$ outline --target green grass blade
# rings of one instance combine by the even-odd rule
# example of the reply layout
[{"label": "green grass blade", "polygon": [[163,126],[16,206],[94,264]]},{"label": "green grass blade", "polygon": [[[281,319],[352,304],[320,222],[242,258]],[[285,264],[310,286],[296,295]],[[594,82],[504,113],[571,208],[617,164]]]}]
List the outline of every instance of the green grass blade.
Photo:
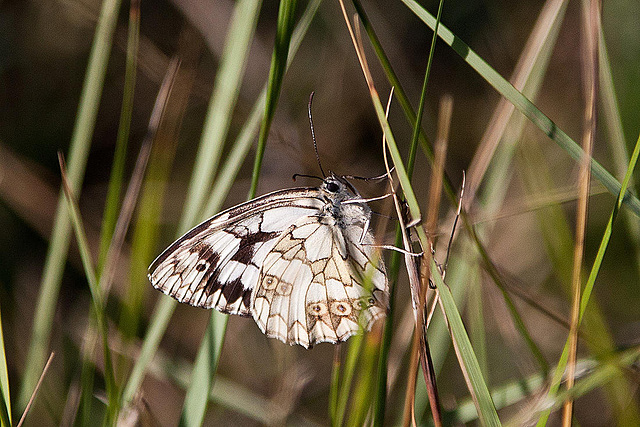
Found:
[{"label": "green grass blade", "polygon": [[[67,256],[71,226],[65,198],[61,191],[58,201],[54,225],[45,263],[34,319],[34,324],[18,400],[18,409],[22,410],[26,405],[43,368],[46,359],[55,308],[57,303],[61,280]],[[81,186],[105,77],[112,39],[116,24],[121,0],[104,0],[96,30],[86,73],[70,146],[68,177],[72,191],[77,195]]]},{"label": "green grass blade", "polygon": [[[218,374],[209,398],[211,402],[244,416],[263,425],[277,425],[282,422],[282,418],[273,412],[273,401],[251,389],[237,383]],[[160,349],[155,360],[155,368],[150,370],[149,374],[159,379],[165,379],[168,375],[180,388],[187,388],[192,365],[183,360],[177,359],[168,359]],[[306,426],[319,425],[310,419],[299,414],[297,414],[286,420],[293,425],[302,425]]]},{"label": "green grass blade", "polygon": [[227,35],[208,110],[192,176],[188,190],[182,217],[178,229],[178,234],[181,235],[201,220],[201,212],[212,183],[222,152],[223,145],[230,125],[232,112],[237,100],[243,75],[246,67],[249,50],[255,29],[258,12],[261,4],[261,0],[244,0],[238,2],[235,7]]},{"label": "green grass blade", "polygon": [[[204,418],[209,395],[213,382],[224,338],[228,316],[215,312],[211,316],[204,338],[197,355],[192,374],[192,380],[188,389],[181,417],[180,424],[186,426],[192,426],[201,425]],[[259,146],[252,178],[252,187],[249,198],[255,197],[264,148],[287,64],[287,60],[294,24],[294,17],[296,1],[283,0],[280,4],[276,37],[268,85],[265,113],[260,133]],[[243,12],[246,21],[252,20],[251,25],[251,36],[254,29],[261,2],[247,1],[246,7],[250,8],[251,14],[246,13],[239,7],[243,2],[238,3],[237,10]],[[250,37],[247,37],[245,54],[248,53]]]},{"label": "green grass blade", "polygon": [[[390,84],[394,87],[394,95],[400,104],[404,113],[412,127],[416,125],[416,113],[413,109],[409,98],[404,90],[402,85],[393,68],[390,61],[383,48],[364,9],[359,0],[352,0],[352,1],[363,27],[367,34]],[[419,136],[421,144],[429,161],[433,162],[434,158],[433,149],[421,127]],[[454,191],[449,191],[453,198]]]},{"label": "green grass blade", "polygon": [[281,0],[279,7],[276,37],[272,56],[267,89],[265,112],[260,130],[257,149],[252,176],[251,186],[248,198],[254,198],[256,194],[262,161],[264,154],[267,139],[279,96],[282,83],[286,69],[289,51],[294,25],[294,19],[297,2],[297,0]]},{"label": "green grass blade", "polygon": [[[459,357],[460,365],[464,372],[468,387],[477,404],[480,418],[484,425],[500,425],[497,414],[468,337],[450,290],[444,284],[433,259],[431,263],[432,275],[438,287],[442,286],[441,295],[441,303],[451,329],[453,341]],[[384,132],[389,150],[401,187],[406,199],[410,214],[414,218],[421,218],[420,209],[390,127],[386,119],[385,111],[375,89],[371,91],[371,97],[380,125]],[[429,242],[423,227],[417,227],[416,232],[423,248],[429,248]]]},{"label": "green grass blade", "polygon": [[[599,56],[600,97],[602,105],[602,116],[605,122],[605,127],[607,131],[609,145],[617,177],[624,176],[629,160],[625,136],[615,91],[610,61],[604,37],[601,33],[599,44],[600,51]],[[635,250],[636,267],[640,273],[640,224],[634,216],[625,210],[623,216],[627,228],[629,233],[629,239]],[[635,192],[635,186],[633,180],[629,184],[629,191]]]},{"label": "green grass blade", "polygon": [[[585,376],[580,379],[569,392],[559,393],[552,402],[546,401],[540,402],[546,407],[551,406],[558,408],[570,397],[576,399],[602,386],[620,374],[620,370],[628,368],[634,364],[640,353],[640,348],[635,347],[614,355],[599,364],[593,359],[580,359],[577,364],[584,367]],[[543,390],[546,386],[545,377],[539,374],[533,374],[521,380],[510,382],[494,388],[491,394],[497,408],[504,408],[521,402],[535,395],[538,390]],[[475,421],[477,417],[476,410],[473,403],[470,399],[462,400],[451,414],[455,423],[465,424]],[[529,424],[530,420],[518,419],[511,419],[509,425]],[[525,412],[522,416],[528,416]]]},{"label": "green grass blade", "polygon": [[11,426],[11,411],[8,374],[6,359],[6,354],[3,334],[1,312],[0,315],[0,425],[5,426]]},{"label": "green grass blade", "polygon": [[147,267],[153,260],[157,250],[156,244],[159,234],[160,212],[158,207],[163,205],[167,184],[175,157],[178,138],[196,74],[196,65],[200,58],[202,46],[194,30],[186,29],[181,32],[176,55],[180,62],[180,66],[163,114],[163,119],[159,126],[153,145],[146,174],[146,181],[137,208],[137,216],[132,238],[129,274],[129,284],[121,313],[119,327],[125,339],[129,339],[137,335],[142,320],[144,297],[148,289]]},{"label": "green grass blade", "polygon": [[[217,76],[203,135],[187,197],[187,205],[181,223],[181,234],[198,221],[218,163],[231,119],[231,115],[239,92],[241,80],[246,68],[249,50],[252,41],[261,4],[261,0],[241,0],[236,4],[228,33],[220,67]],[[202,424],[206,411],[209,396],[214,380],[219,356],[221,351],[227,319],[224,315],[213,312],[195,361],[190,384],[187,391],[179,425],[188,426],[198,426]]]},{"label": "green grass blade", "polygon": [[440,302],[446,314],[459,362],[463,369],[469,390],[475,403],[477,412],[482,425],[487,426],[500,426],[501,424],[492,399],[483,377],[481,370],[458,311],[452,294],[447,285],[443,281],[440,275],[439,269],[432,258],[430,267],[431,275],[440,293]]},{"label": "green grass blade", "polygon": [[108,344],[108,333],[107,318],[104,309],[104,296],[99,286],[96,273],[91,256],[83,222],[80,215],[77,203],[67,181],[63,160],[60,161],[62,175],[63,185],[71,221],[73,227],[81,258],[91,295],[92,306],[101,336],[102,340],[104,356],[104,376],[106,385],[107,399],[107,411],[105,421],[109,425],[115,423],[119,407],[118,402],[118,395],[112,363],[111,354]]},{"label": "green grass blade", "polygon": [[413,126],[413,131],[411,141],[409,157],[407,163],[407,171],[409,178],[411,178],[415,161],[415,157],[417,152],[418,143],[426,98],[427,87],[431,68],[434,56],[437,39],[438,31],[440,24],[444,4],[444,0],[440,0],[436,20],[435,27],[431,43],[425,72],[423,80],[423,84],[421,92],[420,99],[415,122]]},{"label": "green grass blade", "polygon": [[[507,383],[492,389],[491,394],[493,401],[498,409],[504,408],[518,403],[532,396],[535,391],[545,386],[545,377],[537,373],[528,377]],[[453,421],[456,423],[465,424],[477,420],[477,413],[473,400],[469,398],[461,401],[452,413]]]},{"label": "green grass blade", "polygon": [[[539,37],[531,47],[538,49],[527,52],[523,52],[532,66],[523,70],[526,74],[520,73],[517,77],[518,81],[526,81],[523,91],[534,94],[538,91],[545,70],[564,14],[566,3],[542,10],[537,26],[535,36],[546,35],[541,44]],[[367,33],[390,83],[395,87],[397,96],[411,124],[415,116],[395,74],[378,40],[372,27],[358,2],[354,2]],[[437,319],[430,331],[430,340],[435,338],[438,342],[442,341],[441,337],[446,340],[447,331]],[[449,346],[443,341],[440,345],[433,346],[435,350],[436,365],[440,365]],[[513,118],[519,122],[513,128],[519,129],[509,134],[511,139],[516,140],[520,139],[515,134],[522,132],[525,120],[518,115]],[[504,170],[493,167],[489,172],[493,172],[494,180],[504,182],[508,175]],[[456,301],[463,301],[464,290],[467,286],[455,286],[457,296]],[[536,347],[531,340],[527,340],[538,360],[545,366],[544,359],[540,357]],[[502,156],[505,167],[509,167],[510,162],[504,160],[512,158],[513,148],[506,149],[508,156]],[[506,188],[505,184],[487,185],[487,188]],[[495,206],[501,205],[497,200],[503,197],[490,196]],[[430,158],[431,150],[427,146],[426,155]],[[519,316],[516,312],[512,311],[515,316],[516,323],[518,323]],[[421,144],[425,147],[426,143],[421,136]],[[467,263],[471,268],[478,262]],[[469,273],[462,273],[462,277],[467,277]],[[421,406],[425,406],[427,402],[423,400]],[[450,274],[450,280],[454,278],[454,274]],[[510,148],[514,144],[507,144]],[[505,146],[501,144],[499,148]]]},{"label": "green grass blade", "polygon": [[487,332],[483,306],[486,301],[483,297],[483,289],[479,271],[475,270],[473,275],[469,277],[468,281],[466,285],[468,289],[467,316],[468,314],[469,335],[475,351],[481,371],[484,377],[489,380],[488,354],[487,345]]},{"label": "green grass blade", "polygon": [[350,396],[351,385],[355,372],[358,359],[361,352],[361,348],[363,344],[364,338],[364,334],[359,334],[352,336],[349,340],[348,349],[342,375],[337,401],[334,426],[342,426],[345,418],[347,406]]},{"label": "green grass blade", "polygon": [[[192,380],[188,389],[181,417],[180,424],[186,426],[192,426],[201,425],[204,418],[209,395],[213,382],[224,338],[227,320],[227,316],[213,312],[206,333],[197,355],[192,374]],[[261,162],[268,133],[273,116],[287,64],[287,60],[294,24],[294,16],[297,2],[284,0],[280,4],[275,45],[268,84],[265,113],[261,129],[257,154],[252,179],[252,184],[249,199],[255,197]],[[236,10],[243,15],[238,17],[240,26],[243,21],[252,25],[246,27],[245,31],[251,28],[251,33],[247,35],[244,54],[248,53],[249,42],[254,30],[261,1],[248,1],[238,3]],[[247,10],[240,7],[244,2]]]},{"label": "green grass blade", "polygon": [[[590,392],[599,388],[613,380],[626,370],[633,370],[640,355],[640,347],[637,346],[623,352],[616,354],[599,364],[592,359],[582,360],[578,361],[578,367],[583,366],[587,375],[579,380],[570,390],[566,390],[556,396],[555,401],[555,407],[558,408],[569,398],[574,399],[585,395]],[[637,423],[627,423],[628,420],[618,419],[619,425],[637,425]]]},{"label": "green grass blade", "polygon": [[[205,207],[203,216],[210,216],[219,210],[232,185],[241,164],[248,152],[253,138],[264,115],[267,87],[265,87],[261,93],[247,121],[232,148],[211,192],[211,196]],[[207,328],[206,333],[195,363],[194,374],[197,370],[201,373],[195,378],[206,378],[214,375],[221,348],[228,317],[216,312],[212,312],[212,319]],[[288,67],[300,44],[310,24],[311,20],[318,8],[321,0],[311,1],[308,6],[292,36],[287,63]],[[195,397],[192,404],[186,399],[181,424],[188,424],[187,417],[196,411],[195,407],[202,407],[205,403],[205,396],[199,393],[199,397]],[[195,380],[192,389],[201,390],[203,385],[201,380]]]},{"label": "green grass blade", "polygon": [[139,356],[134,365],[130,374],[123,392],[122,400],[124,405],[128,405],[133,399],[143,379],[145,372],[155,353],[162,337],[166,329],[176,305],[176,301],[169,298],[160,298],[153,311],[150,324],[141,347]]},{"label": "green grass blade", "polygon": [[[390,291],[389,300],[389,310],[385,319],[380,355],[378,363],[376,400],[374,407],[374,425],[378,427],[384,425],[384,420],[386,415],[387,389],[388,380],[387,376],[388,372],[388,360],[391,343],[394,333],[394,321],[396,310],[396,298],[398,274],[402,260],[401,254],[394,251],[390,258],[388,270],[388,278]],[[401,230],[397,228],[394,244],[398,247],[402,244],[402,239]]]},{"label": "green grass blade", "polygon": [[109,181],[100,237],[100,248],[97,269],[98,275],[101,274],[118,216],[121,191],[124,179],[127,149],[132,116],[139,46],[140,20],[140,0],[135,0],[130,3],[126,62],[122,104],[116,142],[116,147]]},{"label": "green grass blade", "polygon": [[[237,98],[240,83],[246,64],[246,57],[255,26],[257,0],[247,0],[237,4],[229,31],[221,65],[216,77],[215,85],[208,111],[187,197],[178,229],[178,235],[182,234],[199,220],[199,213],[202,207],[206,193],[210,187],[221,152],[230,121],[230,117]],[[123,397],[125,402],[130,402],[141,382],[147,365],[155,352],[177,303],[169,298],[160,298],[151,319],[151,323],[143,344],[140,355],[134,366],[124,391]]]},{"label": "green grass blade", "polygon": [[203,422],[210,394],[216,375],[216,371],[221,351],[225,333],[228,316],[216,311],[213,311],[193,366],[179,425],[184,426],[200,426]]},{"label": "green grass blade", "polygon": [[[101,276],[117,220],[120,203],[121,190],[124,179],[126,158],[130,127],[132,118],[139,43],[140,19],[140,6],[139,1],[132,1],[130,5],[127,46],[127,53],[123,97],[116,143],[116,147],[108,187],[100,236],[100,246],[97,265],[97,275]],[[94,378],[94,367],[92,357],[84,360],[81,370],[81,382],[80,403],[81,425],[90,425],[93,413],[92,409]],[[90,314],[95,317],[95,312]]]},{"label": "green grass blade", "polygon": [[[623,181],[621,191],[617,199],[604,232],[602,239],[580,301],[580,309],[579,324],[581,323],[592,293],[598,273],[612,234],[613,225],[621,207],[640,153],[640,136],[639,136],[629,163],[628,168]],[[549,392],[549,396],[554,396],[558,391],[566,366],[568,355],[569,341],[567,340],[552,380]],[[550,409],[542,413],[538,422],[538,426],[545,425],[550,414]]]},{"label": "green grass blade", "polygon": [[[219,313],[213,312],[197,356],[189,389],[193,390],[193,396],[190,400],[188,390],[181,418],[181,425],[200,425],[205,414],[202,410],[206,408],[207,398],[201,391],[208,385],[206,379],[214,377],[225,333],[228,316]],[[248,152],[252,141],[261,119],[263,118],[268,86],[262,91],[249,117],[235,143],[223,167],[204,210],[204,216],[212,215],[219,210],[232,185],[241,164]],[[310,2],[291,38],[288,56],[284,64],[288,67],[300,44],[320,4],[320,0]]]},{"label": "green grass blade", "polygon": [[374,388],[376,378],[374,374],[376,371],[376,363],[379,358],[379,350],[381,346],[380,340],[375,338],[374,334],[369,334],[364,337],[364,345],[360,352],[360,361],[358,364],[358,375],[352,393],[352,403],[347,424],[348,426],[357,427],[364,425],[367,414],[369,413],[376,396],[371,396],[372,392],[376,391]]},{"label": "green grass blade", "polygon": [[604,232],[597,254],[584,290],[580,305],[580,320],[582,320],[592,293],[596,278],[598,274],[607,248],[612,234],[613,226],[622,205],[634,171],[640,154],[640,136],[639,136],[632,154],[627,171],[623,180],[620,193],[618,196]]},{"label": "green grass blade", "polygon": [[[560,146],[572,158],[577,161],[582,158],[583,152],[580,146],[574,141],[550,119],[535,106],[532,102],[492,68],[478,55],[447,28],[441,24],[438,33],[442,40],[450,46],[457,53],[482,77],[499,93],[508,100],[523,114],[546,135]],[[616,195],[620,192],[620,183],[601,165],[592,158],[591,169],[593,176],[603,184],[611,194]],[[433,29],[436,21],[434,17],[414,0],[401,0],[427,25]],[[640,200],[629,193],[623,202],[638,216],[640,216]]]},{"label": "green grass blade", "polygon": [[[204,217],[209,217],[220,210],[234,182],[241,165],[248,153],[260,125],[266,107],[267,85],[265,85],[254,105],[240,133],[235,141],[215,182],[209,199],[204,210]],[[290,65],[320,5],[323,0],[310,0],[293,33],[287,61],[287,68]]]},{"label": "green grass blade", "polygon": [[[537,38],[536,43],[532,44],[530,52],[525,52],[527,61],[534,64],[517,75],[518,81],[526,81],[524,92],[534,94],[538,92],[544,71],[546,69],[552,48],[557,38],[557,34],[566,8],[566,2],[543,10],[534,31]],[[354,1],[366,30],[390,82],[396,89],[396,93],[406,115],[411,119],[414,115],[404,95],[399,82],[372,28],[358,2]],[[508,175],[504,169],[509,167],[511,157],[513,153],[513,144],[507,144],[506,154],[501,156],[503,168],[490,168],[494,181],[504,182]],[[517,125],[513,126],[516,130],[510,134],[510,138],[514,140],[520,139],[513,134],[520,134],[524,127],[524,120],[517,116]],[[536,347],[525,333],[525,338],[539,361],[545,366],[544,359],[540,358]],[[503,197],[489,196],[492,201],[489,205],[499,206]],[[495,183],[486,188],[507,188],[504,184]],[[520,322],[518,313],[512,310],[516,323]],[[542,44],[539,38],[541,34],[545,35]],[[532,74],[533,79],[529,78]],[[503,195],[503,192],[497,192]]]}]

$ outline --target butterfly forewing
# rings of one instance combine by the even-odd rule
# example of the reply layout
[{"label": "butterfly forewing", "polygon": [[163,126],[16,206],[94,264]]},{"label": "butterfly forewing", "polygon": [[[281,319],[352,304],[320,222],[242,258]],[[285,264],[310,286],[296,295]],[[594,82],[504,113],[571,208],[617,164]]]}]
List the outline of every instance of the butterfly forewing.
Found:
[{"label": "butterfly forewing", "polygon": [[325,204],[319,198],[319,190],[311,188],[277,191],[225,211],[200,224],[176,241],[153,262],[149,269],[149,278],[154,287],[182,302],[205,308],[215,308],[222,312],[249,316],[251,292],[258,280],[260,266],[282,232],[299,218],[316,212]]}]

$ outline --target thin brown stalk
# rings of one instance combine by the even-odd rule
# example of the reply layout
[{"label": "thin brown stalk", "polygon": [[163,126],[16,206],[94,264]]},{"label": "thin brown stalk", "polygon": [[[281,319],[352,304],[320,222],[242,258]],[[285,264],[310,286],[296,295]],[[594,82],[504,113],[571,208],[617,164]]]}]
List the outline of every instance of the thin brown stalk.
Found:
[{"label": "thin brown stalk", "polygon": [[[579,316],[581,292],[581,268],[583,259],[590,183],[590,161],[594,143],[596,123],[596,103],[598,63],[598,37],[600,25],[600,0],[590,0],[588,6],[586,0],[583,3],[583,18],[584,32],[583,71],[585,83],[586,101],[584,120],[584,131],[582,141],[582,147],[584,151],[580,164],[579,175],[579,194],[576,218],[576,233],[573,264],[572,281],[572,301],[571,320],[569,336],[569,354],[566,375],[566,387],[568,391],[573,387],[576,368]],[[573,400],[570,396],[564,403],[562,421],[564,427],[571,426],[573,409]]]},{"label": "thin brown stalk", "polygon": [[52,352],[51,353],[45,365],[38,381],[33,391],[26,407],[16,427],[21,427],[31,407],[40,388],[44,378],[49,368],[55,354],[56,353]]},{"label": "thin brown stalk", "polygon": [[[415,402],[416,380],[419,360],[422,366],[434,420],[436,426],[441,425],[440,407],[436,384],[426,337],[426,325],[425,318],[426,296],[429,279],[429,268],[422,268],[420,292],[410,363],[409,378],[406,393],[403,421],[403,426],[408,426],[410,419],[415,425]],[[434,167],[431,174],[427,220],[425,226],[427,234],[431,241],[431,247],[435,247],[434,239],[437,233],[439,210],[444,169],[452,113],[453,99],[447,95],[441,99],[439,112],[438,131],[435,147]],[[428,261],[422,266],[428,265]],[[432,256],[430,252],[427,256]]]}]

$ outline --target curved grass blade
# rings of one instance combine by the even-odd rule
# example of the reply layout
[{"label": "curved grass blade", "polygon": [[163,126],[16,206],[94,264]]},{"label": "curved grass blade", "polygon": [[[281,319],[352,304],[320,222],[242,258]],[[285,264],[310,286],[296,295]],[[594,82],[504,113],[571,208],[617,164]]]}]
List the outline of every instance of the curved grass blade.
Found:
[{"label": "curved grass blade", "polygon": [[[450,290],[444,284],[433,259],[431,259],[431,273],[440,292],[441,305],[449,323],[454,344],[457,350],[461,367],[465,376],[470,391],[476,401],[480,419],[483,424],[492,426],[500,424],[496,411],[468,337]],[[389,125],[385,118],[383,107],[377,94],[373,88],[372,99],[380,124],[384,131],[397,174],[411,214],[413,218],[421,218],[420,210],[414,193],[404,167],[394,138]],[[423,248],[429,248],[427,237],[423,227],[416,227],[417,234]]]},{"label": "curved grass blade", "polygon": [[[431,259],[431,270],[438,288],[442,287],[441,294],[441,305],[450,325],[453,341],[459,355],[460,365],[467,380],[467,384],[472,395],[477,403],[477,407],[481,421],[485,425],[501,425],[483,377],[463,324],[450,291],[444,284],[433,259]],[[385,111],[371,77],[366,66],[361,66],[364,72],[372,101],[379,123],[383,130],[402,190],[405,196],[409,210],[413,218],[421,218],[420,209],[389,124],[386,118]],[[423,248],[429,248],[429,243],[423,227],[417,227],[416,232]],[[362,53],[359,49],[351,29],[349,28],[361,64],[365,63]]]},{"label": "curved grass blade", "polygon": [[[523,92],[534,95],[538,90],[554,44],[566,9],[566,1],[559,0],[552,2],[547,2],[542,10],[525,48],[518,62],[518,66],[513,77],[515,84],[523,88]],[[394,86],[399,100],[410,122],[414,116],[413,112],[396,76],[380,44],[372,27],[358,2],[354,0],[356,8],[378,57],[390,83]],[[513,154],[513,144],[501,144],[495,156],[501,159],[492,159],[492,168],[487,179],[495,181],[493,185],[487,185],[487,188],[506,188],[504,183],[508,178],[509,174],[504,171],[509,167],[511,158]],[[511,120],[517,124],[510,127],[511,131],[509,138],[513,140],[520,140],[514,135],[521,133],[526,119],[522,116],[518,115]],[[501,206],[503,192],[489,193],[482,205],[493,206]],[[506,118],[511,116],[512,105],[505,100],[504,105],[500,104],[494,116],[493,122],[499,111],[508,110],[508,114],[500,113],[499,119],[506,125]],[[545,366],[544,359],[540,358],[534,343],[525,336],[525,340],[534,350],[534,356]],[[446,330],[439,321],[433,325],[436,331],[446,334]],[[504,132],[504,125],[498,133],[494,128],[491,136],[499,140]],[[449,345],[434,346],[439,353],[445,354]],[[512,310],[516,323],[521,323],[518,313]],[[461,301],[461,297],[464,292],[456,291],[458,295],[457,301]],[[424,147],[426,143],[421,132],[420,140]],[[450,188],[449,182],[445,178],[445,190]],[[473,193],[473,183],[470,183],[470,193]],[[431,151],[427,151],[427,157],[432,157]],[[479,274],[479,267],[474,267],[475,271]],[[467,262],[471,266],[476,262]],[[478,229],[479,234],[486,235]],[[487,257],[486,262],[492,262]],[[443,358],[436,355],[438,360]],[[494,167],[499,163],[501,167]],[[458,277],[452,274],[451,278]],[[496,208],[488,208],[489,211]],[[485,252],[480,246],[481,252]],[[495,282],[500,286],[501,282]],[[474,253],[473,259],[477,258]]]},{"label": "curved grass blade", "polygon": [[[437,29],[439,25],[444,4],[444,0],[440,0],[436,21],[436,30],[433,35],[428,56],[419,103],[414,125],[409,154],[407,162],[407,173],[410,179],[412,177],[419,140],[422,130],[421,124],[426,100],[426,94],[429,77],[434,55],[437,38]],[[387,321],[390,327],[384,329],[383,343],[381,349],[378,371],[377,391],[376,396],[374,421],[380,426],[384,422],[386,407],[387,375],[387,365],[388,355],[392,334],[391,325],[393,322],[393,312],[390,310]],[[391,274],[396,278],[400,265],[400,253],[393,252],[390,267],[397,269]],[[399,223],[396,233],[397,237],[394,244],[397,248],[401,243],[401,239],[400,235],[401,231]],[[415,381],[410,380],[414,386],[412,395],[415,395]],[[391,75],[394,75],[389,63],[389,69]],[[370,34],[374,33],[371,28]]]},{"label": "curved grass blade", "polygon": [[[264,114],[268,87],[266,84],[256,101],[248,118],[233,145],[217,177],[209,199],[203,213],[203,217],[210,217],[220,210],[239,170],[239,166],[247,155]],[[299,21],[292,36],[287,62],[287,68],[290,65],[320,5],[323,0],[311,0]]]},{"label": "curved grass blade", "polygon": [[[572,139],[550,119],[535,106],[532,102],[492,68],[466,44],[452,33],[446,26],[441,25],[438,32],[439,36],[500,94],[507,99],[523,114],[546,135],[560,146],[572,158],[577,161],[581,159],[584,153],[578,144]],[[611,194],[616,195],[620,192],[621,185],[606,169],[595,160],[591,158],[591,171],[594,177],[600,181]],[[434,17],[414,0],[402,0],[409,9],[428,26],[433,29],[436,21]],[[625,205],[629,207],[636,215],[640,217],[640,199],[628,193],[624,200]]]},{"label": "curved grass blade", "polygon": [[102,339],[104,358],[104,374],[107,397],[107,410],[105,416],[105,423],[110,424],[115,422],[119,408],[118,399],[118,393],[112,363],[111,352],[108,345],[108,332],[107,317],[104,310],[105,306],[103,293],[99,286],[90,252],[82,219],[79,212],[76,199],[68,183],[63,156],[59,152],[59,160],[62,177],[62,182],[67,203],[78,246],[90,291],[93,311],[95,315],[96,323]]},{"label": "curved grass blade", "polygon": [[[629,154],[627,150],[626,140],[624,132],[613,80],[611,66],[602,29],[601,30],[599,45],[599,78],[600,98],[602,106],[602,118],[604,119],[608,137],[606,138],[611,148],[611,153],[617,177],[624,176],[629,160]],[[623,217],[630,236],[628,241],[634,246],[636,268],[640,271],[640,224],[634,216],[625,210],[623,213]],[[636,187],[632,180],[629,184],[629,191],[636,193]]]},{"label": "curved grass blade", "polygon": [[249,50],[254,33],[260,7],[262,0],[243,0],[236,3],[227,34],[219,68],[217,72],[213,90],[196,159],[185,202],[185,206],[178,229],[178,235],[181,235],[197,223],[201,219],[200,215],[219,163],[231,120],[232,113],[236,103],[247,64]]},{"label": "curved grass blade", "polygon": [[430,264],[431,275],[436,285],[440,292],[440,304],[446,317],[448,322],[457,356],[474,403],[481,423],[485,426],[501,426],[493,401],[484,381],[480,367],[468,337],[463,323],[450,290],[441,278],[438,267],[432,258]]},{"label": "curved grass blade", "polygon": [[[220,67],[216,79],[198,152],[177,234],[181,235],[199,220],[198,216],[203,204],[207,189],[210,187],[219,159],[230,121],[230,117],[237,98],[241,78],[244,73],[249,44],[253,35],[259,0],[245,0],[236,5]],[[124,402],[130,403],[142,380],[147,365],[155,352],[177,303],[174,299],[160,297],[151,319],[151,324],[144,341],[140,355],[133,368],[123,394]]]},{"label": "curved grass blade", "polygon": [[192,27],[184,27],[179,37],[178,48],[175,57],[179,58],[180,66],[158,130],[155,137],[145,177],[144,187],[137,206],[137,216],[132,238],[129,271],[129,284],[120,317],[119,328],[124,338],[128,340],[137,335],[142,318],[144,297],[148,288],[147,267],[154,258],[159,231],[160,213],[157,207],[162,206],[170,173],[173,164],[179,134],[196,73],[196,65],[199,61],[202,48],[200,37]]},{"label": "curved grass blade", "polygon": [[[202,425],[210,392],[213,383],[224,338],[228,316],[214,311],[212,314],[194,364],[191,381],[186,395],[179,425],[190,426]],[[255,198],[261,163],[268,133],[279,95],[287,64],[287,59],[294,26],[294,17],[297,0],[281,0],[277,25],[276,38],[269,77],[265,112],[258,142],[258,148],[253,172],[251,189],[248,198]],[[247,25],[252,18],[251,27],[245,27],[245,31],[252,29],[245,42],[247,49],[243,52],[246,60],[250,39],[253,35],[261,1],[251,0],[247,0],[237,3],[237,13],[244,15]],[[241,26],[243,21],[237,21]]]},{"label": "curved grass blade", "polygon": [[98,275],[101,275],[103,265],[106,260],[107,253],[116,224],[120,202],[121,189],[124,179],[126,158],[133,108],[139,46],[140,24],[140,0],[133,0],[130,4],[125,73],[122,103],[113,164],[111,170],[102,224],[99,254],[97,268]]},{"label": "curved grass blade", "polygon": [[[23,409],[27,402],[44,365],[53,321],[53,315],[58,298],[61,280],[68,252],[71,226],[67,204],[62,190],[59,196],[55,220],[44,268],[34,319],[33,330],[26,361],[21,388],[18,398],[18,408]],[[121,0],[104,0],[100,14],[89,59],[70,147],[68,177],[71,190],[78,195],[83,177],[107,68],[107,64],[110,54],[112,40],[118,16]]]}]

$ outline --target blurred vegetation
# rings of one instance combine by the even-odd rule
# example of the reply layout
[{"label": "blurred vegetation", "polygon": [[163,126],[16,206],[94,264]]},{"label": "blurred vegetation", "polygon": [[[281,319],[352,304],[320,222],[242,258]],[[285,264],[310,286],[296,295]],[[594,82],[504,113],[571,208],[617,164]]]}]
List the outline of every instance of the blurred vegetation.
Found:
[{"label": "blurred vegetation", "polygon": [[[319,174],[309,130],[306,102],[315,90],[313,114],[319,152],[324,168],[344,175],[373,176],[383,173],[382,130],[337,1],[282,2],[177,0],[119,4],[118,0],[9,0],[0,5],[0,420],[17,424],[50,352],[56,352],[27,416],[26,425],[94,425],[102,421],[154,425],[255,425],[402,424],[408,385],[413,322],[407,275],[400,267],[389,336],[379,329],[335,347],[324,343],[309,351],[265,338],[251,319],[213,315],[208,311],[177,304],[154,290],[145,278],[148,264],[177,236],[214,212],[246,200],[254,177],[259,194],[316,181],[291,182],[293,173]],[[562,401],[575,398],[574,421],[581,425],[637,425],[640,421],[637,362],[640,351],[640,219],[626,201],[612,227],[608,225],[618,194],[596,174],[591,183],[581,284],[585,284],[595,262],[604,254],[579,333],[576,388],[548,393],[569,332],[579,162],[569,155],[571,143],[583,141],[586,96],[583,16],[587,2],[553,0],[520,2],[488,1],[444,2],[441,22],[457,39],[437,41],[427,85],[420,143],[411,185],[425,219],[431,168],[427,146],[435,140],[441,97],[452,95],[453,109],[445,166],[446,177],[435,258],[443,263],[463,174],[467,170],[464,219],[452,247],[446,281],[452,288],[442,305],[457,338],[465,325],[478,371],[457,358],[439,308],[428,331],[445,425],[477,422],[493,410],[473,403],[464,375],[487,384],[502,424],[536,423],[551,406],[550,425],[559,425]],[[635,0],[612,0],[603,3],[594,159],[622,184],[639,133],[640,71],[640,3]],[[417,110],[433,34],[416,2],[363,1],[362,7],[398,80],[388,120],[401,156],[407,160],[414,128],[406,107]],[[390,71],[363,28],[363,42],[374,81],[383,103],[391,88]],[[64,198],[57,152],[67,156],[69,179],[85,229],[73,229],[68,221],[74,203]],[[423,376],[418,374],[414,414],[420,425],[432,424]],[[373,197],[389,191],[384,184],[357,183],[364,195]],[[261,168],[254,168],[259,128],[266,143]],[[393,222],[376,237],[385,245],[394,242]],[[75,238],[85,233],[90,257],[84,256]],[[132,216],[128,230],[115,222],[127,209]],[[420,2],[435,17],[440,1]],[[387,388],[375,368],[384,359]],[[115,247],[121,231],[121,249],[109,260],[108,248]],[[606,252],[598,247],[609,229],[612,233]],[[522,94],[534,104],[510,106]],[[380,341],[385,339],[388,357],[379,359]],[[558,127],[544,130],[544,114]],[[631,189],[640,184],[637,171],[628,183]],[[388,205],[375,202],[374,210],[388,213]],[[87,286],[93,273],[100,292]],[[33,333],[39,321],[44,337]],[[273,54],[276,37],[283,45]],[[358,9],[347,1],[350,16]],[[285,5],[293,7],[286,22]]]}]

